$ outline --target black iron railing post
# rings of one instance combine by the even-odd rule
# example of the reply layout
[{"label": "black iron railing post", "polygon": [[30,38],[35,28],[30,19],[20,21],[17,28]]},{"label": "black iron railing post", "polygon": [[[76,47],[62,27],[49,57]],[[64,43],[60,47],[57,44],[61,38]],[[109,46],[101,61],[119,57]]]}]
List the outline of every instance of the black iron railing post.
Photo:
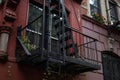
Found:
[{"label": "black iron railing post", "polygon": [[51,37],[52,25],[52,19],[51,6],[51,0],[49,0],[48,5],[48,56],[49,58],[49,53],[51,53]]},{"label": "black iron railing post", "polygon": [[45,49],[44,46],[44,41],[45,29],[45,22],[46,18],[45,20],[46,16],[45,18],[46,10],[45,6],[46,2],[45,1],[47,0],[43,0],[43,13],[41,14],[43,14],[42,27],[42,37],[41,46],[42,50],[41,48],[42,52],[41,50],[42,55],[41,53],[41,59],[43,59],[44,49]]},{"label": "black iron railing post", "polygon": [[98,65],[98,63],[97,60],[98,62],[98,54],[97,47],[97,43],[95,39],[95,48],[96,54],[96,58],[95,63],[96,61]]},{"label": "black iron railing post", "polygon": [[17,29],[17,36],[21,37],[22,26],[18,26]]},{"label": "black iron railing post", "polygon": [[[65,41],[64,36],[65,38],[64,32],[65,34],[64,25],[64,12],[65,12],[62,8],[62,11],[61,18],[62,16],[61,21],[62,19],[62,24],[61,24],[63,36],[61,37],[63,38],[62,41],[62,45],[66,46],[64,45],[66,44]],[[66,52],[65,48],[63,48],[63,60],[65,63]],[[60,9],[62,7],[63,9],[64,0],[60,0],[60,7],[61,5]]]}]

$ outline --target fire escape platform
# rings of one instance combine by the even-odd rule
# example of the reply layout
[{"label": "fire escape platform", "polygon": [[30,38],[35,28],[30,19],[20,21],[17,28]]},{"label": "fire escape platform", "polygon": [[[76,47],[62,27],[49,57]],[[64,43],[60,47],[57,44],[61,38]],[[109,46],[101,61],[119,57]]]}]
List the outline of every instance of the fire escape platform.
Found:
[{"label": "fire escape platform", "polygon": [[87,59],[75,58],[70,57],[66,57],[65,62],[66,60],[66,63],[64,69],[65,70],[70,73],[75,73],[73,72],[78,73],[80,73],[89,71],[98,70],[100,69],[100,65],[98,65],[98,64],[93,62],[93,63],[88,62]]},{"label": "fire escape platform", "polygon": [[[58,3],[54,4],[50,1],[46,4],[48,4],[48,9],[46,9],[45,5],[46,5],[45,1],[43,5],[42,18],[43,18],[41,21],[43,20],[42,25],[37,26],[32,24],[36,24],[35,22],[39,17],[32,21],[32,23],[25,26],[26,27],[22,29],[18,29],[17,45],[16,52],[16,56],[18,63],[23,63],[32,65],[36,67],[37,66],[44,69],[48,71],[54,72],[61,73],[61,72],[71,74],[77,74],[90,71],[101,69],[100,68],[99,64],[98,66],[98,61],[97,46],[96,48],[97,42],[98,40],[95,39],[89,36],[84,34],[70,26],[66,9],[64,5],[64,0],[56,0],[57,2]],[[21,35],[23,30],[27,32],[23,35]],[[58,13],[54,12],[56,9]],[[53,30],[53,34],[52,32]],[[79,53],[80,51],[80,55]]]},{"label": "fire escape platform", "polygon": [[[29,51],[26,47],[22,41],[19,37],[17,37],[17,41],[16,52],[17,61],[20,63],[30,64],[39,66],[44,68],[47,67],[48,64],[46,63],[51,63],[49,64],[53,66],[50,68],[54,70],[53,71],[59,72],[58,70],[60,67],[62,72],[67,72],[71,74],[75,74],[85,72],[96,70],[99,70],[100,68],[100,64],[99,66],[97,60],[95,61],[96,60],[92,60],[88,58],[88,59],[84,57],[85,58],[81,58],[79,55],[78,57],[72,56],[67,56],[67,55],[63,57],[63,54],[62,56],[58,55],[60,53],[54,52],[49,53],[48,51],[44,50],[43,50],[40,48],[34,49],[36,50]],[[42,55],[42,59],[41,57]]]},{"label": "fire escape platform", "polygon": [[44,55],[43,54],[43,58],[41,58],[41,54],[42,50],[41,49],[33,51],[32,52],[32,53],[27,50],[25,46],[18,37],[17,40],[17,46],[16,51],[17,51],[16,53],[20,55],[16,55],[18,60],[17,59],[18,63],[20,63],[27,64],[37,66],[39,66],[43,68],[46,68],[48,64],[47,63],[49,62],[51,66],[51,71],[59,72],[58,70],[60,67],[61,71],[62,72],[66,72],[72,74],[76,74],[80,73],[85,72],[96,70],[99,70],[100,69],[100,65],[98,65],[98,63],[94,61],[93,62],[90,60],[85,59],[81,58],[75,58],[71,56],[67,56],[63,58],[65,59],[62,59],[62,58],[58,56],[57,58],[53,57],[48,58],[48,54],[47,56],[48,52],[47,51],[43,51]]}]

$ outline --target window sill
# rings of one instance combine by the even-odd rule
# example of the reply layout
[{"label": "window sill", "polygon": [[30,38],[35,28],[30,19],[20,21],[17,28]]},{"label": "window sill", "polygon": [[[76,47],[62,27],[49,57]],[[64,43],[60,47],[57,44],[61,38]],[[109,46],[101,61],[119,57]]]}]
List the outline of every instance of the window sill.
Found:
[{"label": "window sill", "polygon": [[81,5],[81,7],[87,10],[87,6],[83,5]]}]

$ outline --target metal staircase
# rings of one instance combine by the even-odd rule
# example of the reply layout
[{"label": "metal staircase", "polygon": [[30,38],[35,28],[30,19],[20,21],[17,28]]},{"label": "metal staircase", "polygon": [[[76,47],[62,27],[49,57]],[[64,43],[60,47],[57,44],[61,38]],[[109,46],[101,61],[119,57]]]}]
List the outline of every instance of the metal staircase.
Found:
[{"label": "metal staircase", "polygon": [[[29,64],[42,67],[51,72],[59,73],[64,72],[66,72],[72,74],[78,74],[78,73],[90,71],[99,69],[101,67],[98,65],[97,58],[97,51],[96,47],[92,48],[89,47],[94,43],[95,46],[97,44],[93,42],[96,42],[97,40],[93,38],[81,33],[77,30],[76,30],[71,27],[70,27],[68,19],[66,10],[64,6],[64,0],[43,0],[43,5],[42,24],[42,33],[37,32],[27,29],[27,28],[30,24],[23,29],[20,28],[18,32],[19,32],[20,35],[23,30],[25,33],[25,29],[30,32],[28,36],[28,34],[24,34],[29,38],[30,34],[34,32],[35,35],[36,33],[39,37],[39,41],[42,43],[34,49],[32,50],[28,50],[21,38],[21,36],[18,36],[17,39],[16,58],[17,57],[19,63]],[[53,39],[52,36],[52,28],[55,28],[56,39]],[[79,38],[87,39],[88,40],[84,42],[80,41],[78,42],[82,44],[79,44],[77,43]],[[92,54],[95,56],[88,56],[90,51],[90,50],[94,52],[90,54]],[[75,35],[79,35],[78,37],[76,36],[76,40],[73,36],[73,34]],[[83,53],[84,51],[84,55],[80,55],[80,53]],[[47,3],[47,7],[46,9],[46,5]],[[31,24],[35,22],[33,20],[33,22]],[[89,51],[88,53],[85,51]],[[28,42],[30,42],[29,39]],[[88,45],[89,43],[90,45],[90,46]],[[47,26],[45,25],[48,24]],[[86,55],[87,53],[87,57]]]},{"label": "metal staircase", "polygon": [[[77,46],[75,46],[75,44],[73,40],[71,27],[70,27],[69,23],[67,19],[67,14],[65,9],[63,0],[62,0],[58,3],[61,3],[59,5],[61,6],[58,6],[62,9],[58,9],[61,11],[59,11],[59,15],[55,16],[56,17],[59,19],[56,19],[55,24],[54,24],[56,28],[58,37],[59,37],[59,40],[62,52],[63,53],[67,55],[72,55],[70,56],[75,55],[77,58]],[[71,49],[73,51],[68,51]]]},{"label": "metal staircase", "polygon": [[[55,6],[51,0],[49,0],[49,7],[48,5],[49,13],[49,21],[52,21],[54,18],[53,26],[54,24],[54,26],[56,30],[56,34],[58,38],[59,48],[60,49],[58,55],[59,53],[59,57],[57,60],[55,56],[54,58],[52,54],[52,59],[50,55],[48,58],[49,58],[48,61],[48,65],[50,68],[50,65],[52,69],[51,70],[52,71],[60,72],[62,67],[62,66],[66,64],[66,56],[73,56],[77,57],[77,46],[75,46],[72,35],[72,32],[69,24],[67,19],[67,15],[64,5],[64,0],[56,0],[56,4],[57,3]],[[53,13],[54,15],[51,17],[51,16]],[[52,23],[49,22],[49,24],[53,24]],[[56,14],[56,10],[58,10],[57,12]],[[58,70],[59,71],[55,71],[57,70]],[[56,69],[56,70],[53,70],[55,69]],[[50,70],[49,68],[48,69]]]}]

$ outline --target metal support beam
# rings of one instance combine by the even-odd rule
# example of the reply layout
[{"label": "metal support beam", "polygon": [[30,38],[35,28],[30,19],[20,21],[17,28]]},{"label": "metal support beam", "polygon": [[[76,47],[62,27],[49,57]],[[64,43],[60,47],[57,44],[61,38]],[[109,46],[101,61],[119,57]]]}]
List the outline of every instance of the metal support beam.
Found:
[{"label": "metal support beam", "polygon": [[45,18],[46,10],[45,6],[46,2],[45,1],[47,0],[43,0],[43,14],[42,27],[42,42],[41,40],[42,47],[42,51],[41,58],[43,58],[44,50],[45,49],[44,46],[44,40],[45,28],[45,23],[46,19]]}]

